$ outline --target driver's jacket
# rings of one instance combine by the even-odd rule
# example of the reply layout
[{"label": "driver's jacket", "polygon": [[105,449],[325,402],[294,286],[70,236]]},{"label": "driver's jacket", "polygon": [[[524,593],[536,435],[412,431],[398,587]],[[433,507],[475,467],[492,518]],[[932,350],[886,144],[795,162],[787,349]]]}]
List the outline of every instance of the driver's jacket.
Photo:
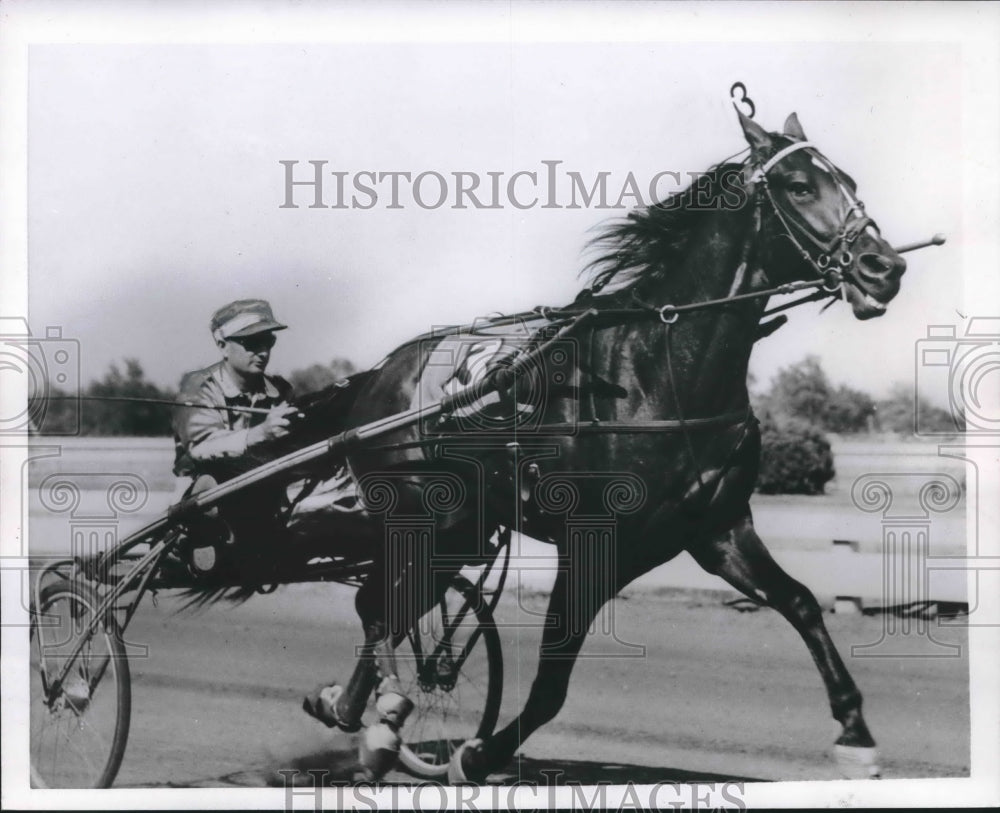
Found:
[{"label": "driver's jacket", "polygon": [[205,369],[187,373],[182,379],[178,402],[194,406],[176,406],[173,421],[175,437],[175,456],[174,473],[178,476],[195,476],[207,472],[220,479],[226,479],[255,466],[267,459],[266,450],[248,445],[248,429],[265,421],[265,414],[210,408],[235,406],[267,409],[291,402],[292,386],[279,376],[263,376],[259,391],[242,391],[221,361]]}]

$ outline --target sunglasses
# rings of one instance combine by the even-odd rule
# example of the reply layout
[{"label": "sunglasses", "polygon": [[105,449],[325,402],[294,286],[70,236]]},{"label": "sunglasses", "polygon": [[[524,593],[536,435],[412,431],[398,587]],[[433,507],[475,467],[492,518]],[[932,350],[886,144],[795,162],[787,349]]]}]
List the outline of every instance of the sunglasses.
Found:
[{"label": "sunglasses", "polygon": [[254,353],[259,352],[273,348],[276,342],[276,338],[273,333],[267,333],[242,337],[232,337],[227,340],[236,343],[249,352]]}]

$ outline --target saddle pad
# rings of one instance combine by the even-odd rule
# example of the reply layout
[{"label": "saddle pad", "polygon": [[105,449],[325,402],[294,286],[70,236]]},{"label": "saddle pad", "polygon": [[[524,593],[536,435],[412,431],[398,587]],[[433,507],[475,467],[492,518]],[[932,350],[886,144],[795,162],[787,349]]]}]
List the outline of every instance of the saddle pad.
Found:
[{"label": "saddle pad", "polygon": [[[540,329],[550,323],[541,319],[502,327],[492,327],[425,340],[429,343],[424,366],[414,392],[413,407],[418,408],[438,403],[444,398],[481,381],[496,367],[513,361],[518,355],[532,347]],[[536,371],[527,370],[528,386],[518,386],[518,402],[507,400],[494,391],[471,404],[454,411],[450,417],[457,420],[466,419],[481,423],[480,429],[510,427],[535,412],[538,400],[530,396],[538,383]]]}]

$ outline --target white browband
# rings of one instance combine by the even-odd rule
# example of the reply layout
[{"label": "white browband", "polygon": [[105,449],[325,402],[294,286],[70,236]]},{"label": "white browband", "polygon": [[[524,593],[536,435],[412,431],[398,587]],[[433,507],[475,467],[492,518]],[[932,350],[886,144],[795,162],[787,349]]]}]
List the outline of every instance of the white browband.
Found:
[{"label": "white browband", "polygon": [[802,141],[791,144],[780,150],[765,163],[760,169],[760,174],[765,175],[780,161],[789,154],[798,150],[814,146],[811,141]]}]

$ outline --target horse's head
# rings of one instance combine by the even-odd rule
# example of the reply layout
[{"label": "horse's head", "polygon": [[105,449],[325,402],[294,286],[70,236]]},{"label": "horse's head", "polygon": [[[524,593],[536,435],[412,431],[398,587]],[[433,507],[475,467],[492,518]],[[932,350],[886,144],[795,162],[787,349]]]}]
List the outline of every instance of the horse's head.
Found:
[{"label": "horse's head", "polygon": [[898,291],[906,262],[882,237],[874,221],[866,215],[863,205],[856,196],[856,184],[809,143],[794,113],[788,117],[782,134],[769,133],[740,112],[740,121],[752,151],[748,163],[749,179],[770,222],[764,230],[783,244],[774,251],[765,270],[777,283],[817,275],[825,280],[827,290],[840,292],[850,301],[856,318],[866,319],[881,315]]}]

